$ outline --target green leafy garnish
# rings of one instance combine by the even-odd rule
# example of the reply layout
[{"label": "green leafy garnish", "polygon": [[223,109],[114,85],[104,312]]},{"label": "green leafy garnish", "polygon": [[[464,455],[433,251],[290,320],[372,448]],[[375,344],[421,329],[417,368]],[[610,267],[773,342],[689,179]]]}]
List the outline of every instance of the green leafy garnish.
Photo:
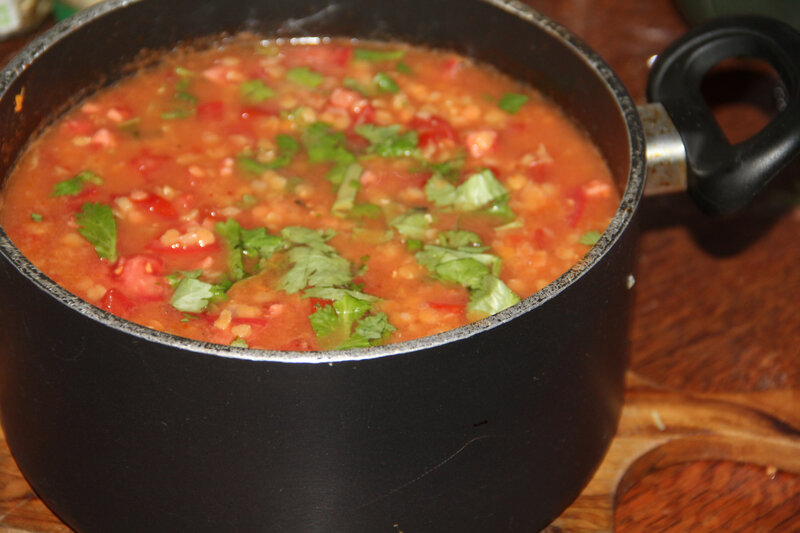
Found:
[{"label": "green leafy garnish", "polygon": [[216,222],[215,231],[226,243],[228,251],[228,268],[235,282],[241,280],[248,276],[244,262],[245,258],[256,260],[269,258],[276,252],[282,249],[285,244],[284,239],[279,236],[269,234],[265,228],[243,229],[235,219],[229,219],[223,222]]},{"label": "green leafy garnish", "polygon": [[310,162],[333,162],[341,164],[348,164],[355,161],[355,156],[346,149],[346,137],[343,132],[333,131],[330,125],[322,122],[316,122],[307,127],[304,132],[301,140],[307,151]]},{"label": "green leafy garnish", "polygon": [[205,282],[192,278],[184,278],[177,285],[170,301],[171,305],[176,309],[183,312],[198,313],[203,311],[207,306],[211,299],[217,295],[213,284]]},{"label": "green leafy garnish", "polygon": [[359,203],[353,205],[348,214],[349,218],[363,218],[376,219],[380,217],[382,212],[380,206],[370,203]]},{"label": "green leafy garnish", "polygon": [[99,176],[92,172],[87,170],[84,170],[72,178],[59,182],[55,184],[51,193],[51,197],[56,197],[73,195],[77,195],[83,191],[85,184],[89,183],[96,185],[102,185],[103,181]]},{"label": "green leafy garnish", "polygon": [[271,88],[264,84],[263,80],[255,79],[241,83],[239,89],[240,95],[243,100],[249,103],[255,104],[260,103],[275,96],[275,91]]},{"label": "green leafy garnish", "polygon": [[194,77],[197,73],[193,71],[184,67],[178,66],[174,69],[175,74],[183,78],[187,78]]},{"label": "green leafy garnish", "polygon": [[427,244],[422,250],[416,254],[417,261],[424,266],[431,272],[435,273],[439,265],[447,262],[465,258],[473,259],[487,266],[493,274],[498,275],[503,261],[497,256],[489,253],[485,253],[482,249],[474,249],[469,247],[455,248],[451,248],[443,246]]},{"label": "green leafy garnish", "polygon": [[227,257],[228,259],[228,268],[234,280],[242,280],[245,276],[245,271],[242,256],[241,227],[235,219],[229,219],[223,222],[217,222],[214,228],[217,234],[225,240],[228,251]]},{"label": "green leafy garnish", "polygon": [[191,78],[195,76],[194,72],[181,67],[176,67],[175,72],[181,78],[175,83],[173,96],[173,100],[177,101],[179,105],[174,109],[162,113],[160,118],[168,120],[186,118],[195,114],[196,110],[195,107],[198,99],[190,92]]},{"label": "green leafy garnish", "polygon": [[396,93],[399,91],[399,87],[395,81],[387,74],[383,72],[380,72],[375,75],[373,79],[373,83],[381,92]]},{"label": "green leafy garnish", "polygon": [[353,208],[356,196],[360,187],[360,178],[363,172],[363,167],[357,163],[351,163],[345,170],[337,191],[337,196],[331,209],[333,214],[341,215],[349,211]]},{"label": "green leafy garnish", "polygon": [[33,211],[30,215],[32,221],[36,222],[40,222],[43,220],[43,216],[41,214],[34,212]]},{"label": "green leafy garnish", "polygon": [[402,214],[390,221],[390,226],[394,227],[398,232],[408,238],[420,240],[424,239],[426,233],[429,228],[433,218],[429,213],[417,210],[413,210],[406,213]]},{"label": "green leafy garnish", "polygon": [[529,97],[523,94],[511,93],[505,93],[498,102],[498,107],[510,114],[516,113],[529,99]]},{"label": "green leafy garnish", "polygon": [[405,50],[384,50],[364,49],[356,48],[353,57],[358,60],[371,61],[375,61],[398,60],[403,58],[405,54]]},{"label": "green leafy garnish", "polygon": [[118,124],[117,129],[129,135],[134,138],[139,138],[141,134],[140,127],[140,123],[141,121],[139,117],[134,117]]},{"label": "green leafy garnish", "polygon": [[288,134],[278,134],[275,140],[277,147],[277,154],[271,161],[263,162],[253,157],[252,151],[247,150],[239,154],[236,159],[239,167],[247,172],[255,174],[260,174],[268,170],[272,170],[284,167],[289,165],[294,157],[300,150],[300,143]]},{"label": "green leafy garnish", "polygon": [[439,233],[438,237],[438,241],[441,246],[453,248],[464,248],[471,247],[476,249],[479,248],[483,249],[482,244],[482,240],[479,235],[473,232],[464,230],[450,230]]},{"label": "green leafy garnish", "polygon": [[316,230],[300,226],[287,226],[281,230],[281,236],[292,244],[306,245],[334,253],[336,249],[325,243],[336,235],[336,231],[331,229],[320,230]]},{"label": "green leafy garnish", "polygon": [[307,67],[296,67],[289,70],[286,75],[286,79],[294,83],[313,89],[319,86],[324,80],[324,76],[318,72],[312,70]]},{"label": "green leafy garnish", "polygon": [[451,182],[456,182],[458,177],[460,174],[466,159],[466,155],[462,152],[450,160],[449,160],[438,163],[425,163],[425,168],[439,174],[444,178]]},{"label": "green leafy garnish", "polygon": [[580,237],[579,242],[584,245],[592,246],[598,242],[601,236],[601,233],[597,231],[588,231]]},{"label": "green leafy garnish", "polygon": [[396,71],[407,75],[413,75],[414,72],[412,68],[408,65],[402,61],[398,61],[395,68]]},{"label": "green leafy garnish", "polygon": [[333,301],[342,299],[346,294],[356,298],[370,302],[374,302],[379,300],[378,297],[352,289],[333,287],[311,287],[304,290],[303,297],[306,298],[316,298]]},{"label": "green leafy garnish", "polygon": [[435,205],[439,207],[451,206],[455,202],[456,196],[456,187],[438,173],[434,173],[427,181],[424,189],[427,199]]},{"label": "green leafy garnish", "polygon": [[372,87],[365,85],[357,80],[351,77],[347,77],[342,80],[342,86],[355,91],[366,97],[370,97],[373,93]]},{"label": "green leafy garnish", "polygon": [[316,334],[326,345],[340,349],[361,348],[370,346],[374,342],[378,341],[395,330],[384,313],[378,313],[368,316],[364,316],[370,311],[372,303],[350,294],[345,294],[331,305],[320,307],[308,317]]},{"label": "green leafy garnish", "polygon": [[107,259],[111,262],[115,262],[117,258],[116,244],[117,240],[117,233],[116,222],[111,207],[105,204],[91,203],[84,203],[80,212],[75,215],[79,233],[92,244],[99,257]]},{"label": "green leafy garnish", "polygon": [[463,183],[457,187],[455,197],[453,203],[454,208],[461,211],[476,211],[492,203],[507,199],[509,194],[505,188],[494,176],[491,170],[485,169],[471,176]]},{"label": "green leafy garnish", "polygon": [[520,301],[519,296],[515,293],[501,280],[497,277],[492,275],[483,276],[480,286],[476,289],[471,291],[470,296],[470,302],[467,307],[468,311],[476,311],[491,315],[503,310],[514,305]]},{"label": "green leafy garnish", "polygon": [[483,278],[489,274],[489,267],[471,257],[463,257],[465,258],[456,259],[438,264],[435,269],[436,276],[441,279],[457,283],[471,289],[477,289],[481,287],[483,282]]},{"label": "green leafy garnish", "polygon": [[325,287],[349,284],[352,280],[352,276],[349,262],[335,252],[330,252],[320,249],[307,246],[298,246],[290,250],[288,256],[292,266],[280,281],[279,288],[291,294],[308,287],[320,286]]},{"label": "green leafy garnish", "polygon": [[237,336],[230,344],[230,346],[235,347],[248,348],[249,346],[247,342],[244,338],[238,337]]},{"label": "green leafy garnish", "polygon": [[161,113],[161,119],[169,120],[187,118],[195,114],[195,108],[181,108]]},{"label": "green leafy garnish", "polygon": [[370,124],[362,124],[354,128],[355,132],[368,140],[372,144],[366,151],[384,158],[401,157],[412,157],[418,155],[418,139],[417,132],[412,129],[401,134],[399,125],[383,126],[377,126]]}]

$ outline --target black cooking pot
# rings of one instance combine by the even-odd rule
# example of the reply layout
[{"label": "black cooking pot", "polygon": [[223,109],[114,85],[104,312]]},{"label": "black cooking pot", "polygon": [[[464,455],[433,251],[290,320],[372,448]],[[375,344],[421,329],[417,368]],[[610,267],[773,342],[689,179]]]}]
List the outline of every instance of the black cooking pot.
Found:
[{"label": "black cooking pot", "polygon": [[[645,137],[634,104],[609,67],[563,28],[516,2],[497,0],[408,0],[396,2],[306,0],[282,1],[111,0],[60,24],[34,42],[3,71],[0,83],[0,165],[4,179],[28,140],[79,98],[132,72],[130,65],[141,65],[140,50],[164,50],[205,36],[247,30],[274,36],[349,36],[421,43],[466,53],[540,88],[584,126],[604,155],[623,195],[619,209],[597,245],[573,268],[543,290],[493,317],[443,334],[389,346],[330,352],[270,352],[214,345],[178,338],[129,323],[74,297],[37,270],[0,231],[0,414],[8,443],[22,472],[45,503],[69,525],[82,532],[160,531],[359,532],[472,532],[531,531],[545,526],[573,500],[591,476],[614,435],[622,401],[638,204],[645,184]],[[689,148],[689,185],[715,181],[725,164],[694,166]],[[772,175],[797,152],[797,139],[787,142],[783,131],[766,133],[784,152],[766,173]],[[760,55],[773,30],[754,29],[748,45],[735,51]],[[664,107],[677,109],[678,122],[697,107],[694,99],[669,94]],[[716,161],[747,160],[750,153],[716,142]],[[668,86],[676,72],[700,72],[683,60],[658,67]],[[796,116],[797,77],[780,55],[778,72],[789,71],[790,111]],[[697,196],[712,198],[710,209],[728,210],[732,203],[703,192]],[[689,136],[702,142],[719,137],[690,129]],[[745,198],[761,185],[748,179],[743,192]]]}]

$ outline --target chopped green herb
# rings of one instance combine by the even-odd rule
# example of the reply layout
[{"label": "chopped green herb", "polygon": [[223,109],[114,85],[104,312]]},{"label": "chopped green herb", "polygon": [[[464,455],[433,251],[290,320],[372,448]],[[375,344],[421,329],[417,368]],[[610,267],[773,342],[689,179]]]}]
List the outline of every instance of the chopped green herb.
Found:
[{"label": "chopped green herb", "polygon": [[237,163],[239,167],[247,172],[255,174],[260,174],[268,170],[272,170],[285,167],[289,165],[294,157],[300,150],[300,144],[292,137],[286,134],[278,134],[275,141],[277,145],[277,155],[270,161],[266,162],[262,162],[252,157],[252,152],[247,150],[241,153],[237,157]]},{"label": "chopped green herb", "polygon": [[363,218],[376,219],[380,217],[382,212],[380,206],[370,203],[358,203],[351,208],[348,216],[351,218]]},{"label": "chopped green herb", "polygon": [[414,73],[413,69],[407,64],[402,61],[398,61],[395,68],[396,71],[407,75],[413,75]]},{"label": "chopped green herb", "polygon": [[292,266],[280,281],[279,288],[291,294],[299,291],[307,287],[328,287],[348,285],[352,280],[350,263],[336,252],[323,248],[307,246],[297,246],[289,250],[288,257]]},{"label": "chopped green herb", "polygon": [[364,49],[356,48],[353,57],[358,60],[369,61],[401,60],[405,54],[405,50],[384,50]]},{"label": "chopped green herb", "polygon": [[336,235],[336,231],[331,229],[321,230],[316,230],[300,226],[287,226],[281,230],[281,236],[289,242],[294,244],[305,245],[325,251],[336,252],[333,248],[325,243]]},{"label": "chopped green herb", "polygon": [[388,317],[383,313],[377,313],[362,318],[356,327],[354,334],[346,341],[339,346],[339,349],[345,349],[361,347],[367,347],[374,344],[393,332],[397,329],[388,322]]},{"label": "chopped green herb", "polygon": [[254,195],[245,193],[242,197],[239,203],[240,206],[245,209],[249,209],[253,207],[258,203],[258,199]]},{"label": "chopped green herb", "polygon": [[105,204],[91,203],[84,203],[80,212],[75,215],[79,233],[92,244],[99,257],[107,259],[112,263],[117,260],[117,252],[116,248],[117,236],[116,222],[111,207]]},{"label": "chopped green herb", "polygon": [[529,99],[529,97],[523,94],[511,93],[505,93],[498,103],[498,107],[510,114],[516,113]]},{"label": "chopped green herb", "polygon": [[488,253],[484,253],[482,249],[476,249],[465,247],[455,249],[442,246],[428,244],[424,246],[423,250],[416,254],[416,260],[434,274],[440,264],[464,258],[471,258],[489,267],[492,273],[496,275],[499,273],[502,263],[501,257]]},{"label": "chopped green herb", "polygon": [[246,274],[242,258],[241,227],[237,221],[231,218],[223,222],[217,222],[214,227],[215,231],[226,243],[228,251],[227,257],[228,259],[228,268],[234,280],[238,281],[244,278]]},{"label": "chopped green herb", "polygon": [[492,203],[500,201],[507,198],[509,194],[505,188],[494,176],[490,170],[486,169],[471,176],[457,188],[453,204],[456,209],[460,211],[476,211]]},{"label": "chopped green herb", "polygon": [[173,273],[166,276],[165,277],[168,282],[173,289],[185,278],[198,279],[202,275],[203,271],[199,269],[198,270],[184,271],[177,271]]},{"label": "chopped green herb", "polygon": [[411,252],[415,252],[421,250],[424,244],[422,240],[416,239],[406,239],[406,245],[407,249]]},{"label": "chopped green herb", "polygon": [[438,241],[441,246],[453,248],[463,248],[467,247],[478,248],[482,248],[482,240],[479,235],[470,231],[462,230],[450,230],[439,233],[438,237]]},{"label": "chopped green herb", "polygon": [[307,127],[303,133],[301,140],[308,153],[309,159],[312,163],[323,162],[333,162],[341,164],[348,164],[355,161],[355,156],[346,149],[346,137],[343,132],[333,131],[330,125],[320,122],[316,122]]},{"label": "chopped green herb", "polygon": [[579,242],[584,245],[592,246],[598,242],[601,236],[601,233],[597,231],[588,231],[580,237]]},{"label": "chopped green herb", "polygon": [[381,157],[389,158],[394,157],[412,157],[418,155],[418,137],[416,131],[410,130],[400,135],[400,125],[382,126],[377,126],[370,124],[363,124],[355,127],[355,132],[370,141],[371,145],[366,152],[373,153]]},{"label": "chopped green herb", "polygon": [[187,78],[195,76],[196,74],[195,72],[189,69],[184,68],[186,67],[177,66],[174,71],[177,75],[183,78]]},{"label": "chopped green herb", "polygon": [[141,121],[139,117],[135,117],[122,122],[116,127],[121,131],[135,138],[139,138],[141,134],[140,129],[140,123]]},{"label": "chopped green herb", "polygon": [[230,346],[235,347],[248,348],[249,346],[247,342],[244,338],[238,337],[237,336],[230,344]]},{"label": "chopped green herb", "polygon": [[286,79],[294,83],[296,83],[305,87],[313,89],[319,86],[324,80],[324,76],[321,74],[306,67],[297,67],[289,70],[286,75]]},{"label": "chopped green herb", "polygon": [[345,77],[342,82],[343,87],[353,90],[357,92],[366,97],[370,97],[374,92],[370,86],[365,85],[357,80],[350,77]]},{"label": "chopped green herb", "polygon": [[253,79],[242,83],[239,88],[240,95],[243,100],[249,103],[255,104],[260,103],[275,96],[275,91],[271,88],[264,84],[263,80],[257,79]]},{"label": "chopped green herb", "polygon": [[356,298],[370,302],[374,302],[379,300],[378,297],[355,290],[333,287],[311,287],[306,289],[303,294],[303,298],[315,298],[334,301],[344,298],[345,295],[349,295]]},{"label": "chopped green herb", "polygon": [[285,246],[285,240],[279,236],[268,234],[266,228],[243,229],[235,219],[229,219],[223,222],[217,222],[214,229],[226,243],[228,250],[228,268],[235,282],[248,276],[244,263],[244,258],[255,259],[267,259]]},{"label": "chopped green herb", "polygon": [[59,182],[55,184],[51,193],[52,197],[68,196],[77,195],[83,191],[85,184],[103,185],[103,181],[99,176],[92,172],[87,170],[84,170],[72,178]]},{"label": "chopped green herb", "polygon": [[470,292],[471,300],[467,307],[468,311],[476,311],[491,315],[518,303],[520,299],[504,282],[494,275],[486,275],[483,279],[479,288]]},{"label": "chopped green herb", "polygon": [[375,75],[373,79],[373,83],[381,92],[396,93],[399,91],[399,87],[395,81],[387,74],[383,72],[380,72]]},{"label": "chopped green herb", "polygon": [[417,210],[413,210],[406,213],[402,214],[390,221],[390,226],[394,227],[399,233],[406,237],[419,240],[424,239],[427,231],[430,227],[433,217],[428,213]]},{"label": "chopped green herb", "polygon": [[424,189],[427,199],[438,207],[450,206],[455,202],[456,196],[456,187],[451,183],[445,179],[438,173],[434,173],[427,181]]},{"label": "chopped green herb", "polygon": [[466,159],[466,154],[462,152],[450,160],[438,163],[426,163],[425,167],[435,173],[439,174],[450,182],[456,182],[458,177],[460,174]]},{"label": "chopped green herb", "polygon": [[192,278],[184,278],[177,285],[170,301],[171,305],[176,309],[180,311],[192,313],[199,313],[203,311],[209,303],[218,293],[212,284]]},{"label": "chopped green herb", "polygon": [[483,282],[483,278],[489,274],[489,268],[484,264],[470,257],[466,257],[441,263],[436,266],[435,272],[440,279],[457,283],[471,289],[477,289],[481,287]]},{"label": "chopped green herb", "polygon": [[195,108],[181,108],[161,113],[161,118],[167,120],[171,120],[178,119],[187,118],[195,114]]},{"label": "chopped green herb", "polygon": [[43,220],[43,216],[41,214],[34,212],[30,214],[31,220],[35,222],[40,222]]},{"label": "chopped green herb", "polygon": [[360,187],[360,178],[363,172],[363,167],[357,163],[351,163],[346,169],[340,185],[339,185],[336,198],[331,209],[332,213],[339,215],[349,211],[353,208],[356,196]]},{"label": "chopped green herb", "polygon": [[240,233],[241,237],[242,251],[245,257],[266,259],[270,257],[275,253],[281,250],[285,246],[285,242],[283,238],[277,235],[272,235],[267,232],[266,228],[260,227],[252,229],[242,229]]}]

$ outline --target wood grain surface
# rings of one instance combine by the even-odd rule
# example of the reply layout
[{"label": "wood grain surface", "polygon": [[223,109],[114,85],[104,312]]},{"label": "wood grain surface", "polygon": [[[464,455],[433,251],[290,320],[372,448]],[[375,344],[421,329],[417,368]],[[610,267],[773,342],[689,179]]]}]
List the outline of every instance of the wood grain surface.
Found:
[{"label": "wood grain surface", "polygon": [[[719,219],[702,214],[685,195],[651,198],[642,202],[643,230],[640,242],[627,395],[620,428],[607,457],[582,495],[546,530],[576,532],[615,531],[624,532],[800,532],[800,163],[785,171],[744,213]],[[570,28],[609,62],[638,104],[644,103],[649,60],[689,28],[670,0],[526,0],[532,6]],[[776,110],[782,94],[770,71],[759,65],[727,65],[707,78],[703,89],[727,135],[734,141],[744,139],[763,125]],[[70,532],[37,498],[22,478],[2,439],[0,443],[0,532]],[[0,64],[5,64],[26,41],[24,37],[0,42]]]}]

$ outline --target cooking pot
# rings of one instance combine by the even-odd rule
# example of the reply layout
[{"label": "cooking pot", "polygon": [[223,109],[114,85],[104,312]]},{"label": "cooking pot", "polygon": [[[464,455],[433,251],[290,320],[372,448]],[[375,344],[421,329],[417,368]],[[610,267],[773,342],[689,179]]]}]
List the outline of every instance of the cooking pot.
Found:
[{"label": "cooking pot", "polygon": [[[33,489],[61,519],[78,531],[441,532],[531,531],[544,527],[574,499],[591,476],[614,434],[622,402],[639,200],[645,188],[646,166],[652,167],[654,188],[670,188],[683,179],[704,209],[721,212],[737,209],[796,155],[800,142],[789,126],[798,119],[798,37],[782,24],[762,19],[736,19],[692,33],[662,56],[654,67],[650,95],[663,104],[644,110],[650,144],[631,98],[608,66],[567,30],[521,4],[506,0],[407,0],[403,2],[296,0],[291,2],[111,0],[59,24],[29,46],[3,72],[0,82],[0,165],[3,181],[30,138],[81,97],[126,75],[161,50],[214,35],[248,30],[272,36],[342,36],[399,40],[453,50],[475,57],[541,89],[583,126],[604,155],[622,193],[621,205],[601,239],[578,264],[538,293],[499,314],[456,330],[413,341],[373,348],[322,352],[274,352],[207,344],[163,334],[123,320],[78,299],[52,282],[17,250],[0,228],[0,417],[10,449]],[[727,143],[695,90],[705,71],[726,56],[753,55],[771,62],[788,87],[790,104],[762,133],[735,147]]]}]

